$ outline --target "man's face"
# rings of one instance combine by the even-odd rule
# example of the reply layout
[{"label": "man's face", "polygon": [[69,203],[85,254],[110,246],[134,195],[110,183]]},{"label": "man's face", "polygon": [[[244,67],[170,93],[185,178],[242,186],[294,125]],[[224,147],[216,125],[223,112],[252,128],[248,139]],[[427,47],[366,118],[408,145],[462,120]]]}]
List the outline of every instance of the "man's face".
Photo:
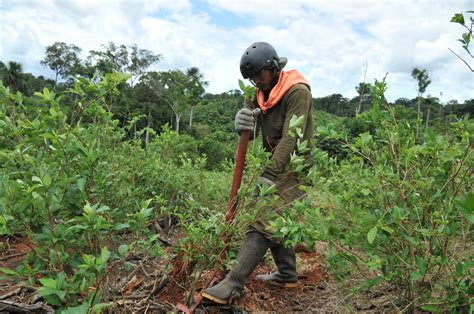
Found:
[{"label": "man's face", "polygon": [[270,68],[264,68],[259,72],[255,75],[250,78],[251,83],[258,88],[266,92],[270,91],[272,88],[273,79],[275,74],[274,70]]}]

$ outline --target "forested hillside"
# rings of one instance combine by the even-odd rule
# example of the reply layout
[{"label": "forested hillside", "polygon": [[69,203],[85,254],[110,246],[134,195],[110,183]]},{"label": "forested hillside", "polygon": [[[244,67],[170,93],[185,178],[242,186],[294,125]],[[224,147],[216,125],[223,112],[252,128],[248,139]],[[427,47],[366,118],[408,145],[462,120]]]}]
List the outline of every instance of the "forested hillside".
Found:
[{"label": "forested hillside", "polygon": [[[237,221],[229,227],[224,223],[238,135],[234,130],[234,115],[243,105],[243,94],[236,79],[236,89],[219,94],[205,93],[207,83],[202,72],[195,66],[185,70],[150,71],[153,65],[160,62],[161,54],[137,47],[109,43],[80,60],[77,45],[58,42],[47,47],[42,64],[56,73],[54,79],[23,73],[21,63],[4,60],[0,65],[0,269],[0,307],[56,310],[68,313],[139,311],[170,311],[179,302],[191,307],[193,295],[211,280],[212,269],[230,264],[248,223],[258,214],[252,204],[252,196],[257,178],[268,160],[259,140],[251,141],[239,200]],[[305,178],[311,185],[307,198],[298,201],[271,224],[278,236],[289,245],[298,245],[302,285],[294,292],[275,289],[259,290],[252,279],[243,299],[231,306],[232,310],[291,310],[473,312],[473,268],[472,226],[474,218],[473,170],[474,100],[444,102],[423,92],[429,82],[429,72],[414,68],[412,74],[419,87],[417,98],[400,98],[390,104],[384,95],[388,87],[384,78],[354,86],[359,96],[349,99],[340,94],[313,97],[315,136],[311,170]],[[225,261],[220,261],[223,231],[233,235],[231,253]],[[290,162],[296,173],[304,161],[296,153]],[[272,263],[268,258],[261,268],[270,270]],[[300,142],[299,153],[305,152],[304,144]],[[298,134],[297,123],[292,128]]]}]

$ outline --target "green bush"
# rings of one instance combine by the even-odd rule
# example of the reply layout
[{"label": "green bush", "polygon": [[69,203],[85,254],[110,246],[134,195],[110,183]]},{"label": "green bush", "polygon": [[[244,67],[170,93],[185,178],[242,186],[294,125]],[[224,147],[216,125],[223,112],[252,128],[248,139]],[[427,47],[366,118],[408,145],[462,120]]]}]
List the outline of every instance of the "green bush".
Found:
[{"label": "green bush", "polygon": [[[447,134],[438,134],[431,128],[425,129],[423,139],[415,139],[416,127],[405,121],[399,120],[393,107],[387,104],[383,95],[386,88],[385,81],[376,82],[372,94],[374,107],[360,116],[373,127],[371,132],[363,132],[351,141],[345,141],[344,145],[351,153],[349,158],[338,163],[321,150],[314,150],[316,165],[311,175],[315,188],[309,192],[315,200],[296,202],[280,221],[275,222],[286,242],[292,244],[305,240],[311,242],[318,239],[328,240],[331,246],[329,261],[335,275],[342,279],[354,269],[365,269],[368,274],[367,287],[387,282],[400,291],[399,306],[413,310],[444,311],[459,311],[473,303],[474,288],[472,278],[474,270],[472,240],[474,200],[472,174],[474,159],[472,152],[474,125],[472,120],[464,119],[452,123]],[[303,221],[294,221],[297,216],[304,216]]]},{"label": "green bush", "polygon": [[[161,251],[151,226],[163,216],[174,216],[189,236],[183,240],[202,244],[202,238],[216,224],[204,223],[211,221],[222,224],[222,199],[230,187],[229,176],[206,170],[206,159],[198,155],[198,143],[190,136],[177,134],[165,128],[144,148],[138,138],[127,141],[123,140],[127,130],[119,128],[117,120],[113,120],[107,101],[112,93],[116,96],[116,86],[128,78],[118,74],[110,74],[97,83],[81,79],[66,93],[77,95],[75,104],[61,103],[65,98],[46,89],[41,93],[36,93],[40,111],[35,114],[22,104],[22,94],[12,94],[0,83],[0,235],[27,235],[35,244],[35,248],[16,271],[2,269],[5,273],[27,280],[30,285],[41,285],[40,292],[47,302],[60,308],[96,308],[105,292],[100,284],[117,261],[134,248],[149,252],[160,257]],[[203,248],[206,253],[215,247],[211,240]],[[125,232],[131,235],[124,244],[121,235]],[[89,289],[94,284],[97,288],[96,293]],[[76,110],[66,115],[68,108]]]}]

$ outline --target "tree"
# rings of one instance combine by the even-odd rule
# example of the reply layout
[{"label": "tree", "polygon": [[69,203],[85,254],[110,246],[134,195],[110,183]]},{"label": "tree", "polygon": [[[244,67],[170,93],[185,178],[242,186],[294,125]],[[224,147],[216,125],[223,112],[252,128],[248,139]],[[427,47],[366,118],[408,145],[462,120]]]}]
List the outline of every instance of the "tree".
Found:
[{"label": "tree", "polygon": [[359,100],[358,104],[356,108],[356,115],[364,110],[364,105],[372,103],[371,102],[371,100],[370,93],[372,85],[370,83],[360,82],[358,86],[354,87],[356,91],[359,96]]},{"label": "tree", "polygon": [[67,44],[63,42],[55,42],[54,44],[46,48],[45,57],[41,62],[42,65],[51,69],[55,72],[55,85],[57,85],[58,77],[65,79],[73,74],[73,70],[80,62],[78,55],[82,49],[73,44]]},{"label": "tree", "polygon": [[192,128],[193,118],[193,111],[195,107],[198,103],[199,98],[203,95],[205,91],[205,87],[207,87],[209,83],[206,81],[204,81],[204,76],[197,67],[191,67],[186,71],[186,75],[189,80],[187,86],[189,97],[190,112],[189,121],[189,127]]},{"label": "tree", "polygon": [[[198,68],[190,68],[185,73],[178,69],[163,72],[159,72],[159,81],[165,92],[163,98],[173,112],[175,120],[175,129],[177,133],[179,133],[180,127],[180,122],[183,115],[188,109],[197,105],[201,96],[204,92],[204,87],[208,82],[203,81],[203,77]],[[192,124],[192,109],[191,110],[190,124]]]},{"label": "tree", "polygon": [[428,75],[427,70],[423,69],[414,68],[411,73],[411,75],[418,83],[418,88],[419,96],[420,96],[425,92],[427,87],[431,82]]},{"label": "tree", "polygon": [[[417,118],[420,119],[420,111],[421,99],[422,95],[426,90],[427,86],[432,82],[429,78],[427,71],[423,69],[414,68],[411,73],[411,75],[418,83],[418,89],[417,110]],[[417,138],[418,136],[418,126],[417,128]]]},{"label": "tree", "polygon": [[355,110],[350,113],[345,109],[348,108],[348,99],[343,97],[343,95],[339,94],[333,94],[320,98],[313,98],[313,105],[315,110],[322,110],[335,115],[343,115],[354,114]]},{"label": "tree", "polygon": [[410,99],[403,97],[402,98],[398,98],[394,103],[395,105],[399,105],[407,108],[411,106],[411,103]]},{"label": "tree", "polygon": [[2,79],[5,85],[9,87],[12,93],[16,93],[17,91],[21,91],[25,88],[24,84],[23,69],[21,64],[13,61],[9,61],[5,66],[2,62],[2,69],[3,75]]},{"label": "tree", "polygon": [[140,77],[139,82],[134,87],[134,99],[136,99],[140,107],[139,109],[140,113],[145,113],[147,117],[147,128],[145,132],[145,147],[147,147],[149,142],[149,130],[153,128],[153,124],[159,125],[161,124],[165,124],[165,120],[164,115],[166,114],[160,105],[164,100],[166,94],[166,90],[160,80],[160,74],[156,72],[152,71],[146,73]]},{"label": "tree", "polygon": [[175,119],[175,130],[179,135],[180,125],[180,121],[183,114],[186,110],[189,104],[188,99],[188,78],[185,73],[178,69],[174,70],[171,70],[159,73],[159,80],[165,91],[164,100],[169,106],[173,112]]},{"label": "tree", "polygon": [[143,75],[150,66],[160,61],[162,57],[162,54],[157,54],[145,49],[141,49],[135,44],[127,46],[123,45],[124,44],[118,46],[112,42],[107,45],[102,45],[104,51],[91,51],[87,61],[90,65],[94,64],[99,73],[103,75],[114,71],[131,74],[130,82],[132,86],[136,80],[142,75]]}]

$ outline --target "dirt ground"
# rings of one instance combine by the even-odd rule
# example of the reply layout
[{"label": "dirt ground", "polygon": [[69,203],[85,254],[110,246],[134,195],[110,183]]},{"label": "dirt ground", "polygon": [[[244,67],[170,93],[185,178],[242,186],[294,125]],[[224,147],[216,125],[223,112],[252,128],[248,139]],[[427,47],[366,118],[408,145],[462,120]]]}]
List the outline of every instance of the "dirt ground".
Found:
[{"label": "dirt ground", "polygon": [[[297,261],[299,277],[298,287],[291,289],[286,289],[266,284],[255,280],[257,274],[271,272],[275,270],[270,253],[253,273],[246,284],[242,298],[235,300],[229,306],[217,306],[203,301],[192,309],[195,313],[246,312],[276,312],[280,313],[303,312],[399,312],[392,302],[395,294],[388,288],[362,295],[351,295],[350,288],[361,281],[354,278],[342,284],[334,281],[327,270],[323,245],[311,252],[307,251],[297,253]],[[219,280],[212,269],[206,270],[196,276],[195,293],[190,293],[164,276],[169,268],[169,260],[158,259],[142,253],[135,256],[129,256],[128,262],[135,267],[127,271],[123,269],[111,273],[104,282],[105,290],[104,296],[114,303],[115,307],[109,312],[118,313],[158,313],[183,310],[190,308],[179,304],[193,304],[192,300],[198,298],[203,286],[210,282],[211,277],[215,277],[211,285]],[[30,306],[30,312],[43,313],[51,312],[51,308],[46,306],[38,292],[39,282],[36,287],[30,287],[24,283],[5,278],[0,280],[0,313],[7,312],[5,304],[11,304],[26,308]],[[14,270],[33,247],[33,243],[25,238],[0,239],[0,266]],[[172,256],[171,248],[166,248],[170,256]]]}]

